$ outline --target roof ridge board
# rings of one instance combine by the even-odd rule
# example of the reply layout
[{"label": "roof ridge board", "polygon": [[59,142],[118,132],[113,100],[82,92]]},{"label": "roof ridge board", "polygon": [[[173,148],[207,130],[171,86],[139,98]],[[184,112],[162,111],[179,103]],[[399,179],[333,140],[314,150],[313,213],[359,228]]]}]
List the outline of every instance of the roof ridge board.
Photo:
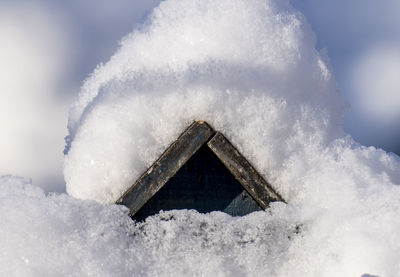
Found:
[{"label": "roof ridge board", "polygon": [[270,202],[279,201],[287,203],[257,171],[251,164],[221,132],[215,130],[205,121],[195,121],[188,127],[181,134],[162,154],[140,177],[115,203],[122,204],[128,207],[132,216],[175,175],[178,171],[203,145],[207,146],[258,204],[261,208],[266,209]]},{"label": "roof ridge board", "polygon": [[268,208],[270,202],[279,201],[286,203],[286,202],[258,172],[251,164],[225,136],[221,132],[217,131],[213,137],[208,141],[207,145],[212,151],[231,173],[235,178],[261,207],[264,209]]},{"label": "roof ridge board", "polygon": [[206,144],[215,133],[214,129],[205,121],[195,121],[185,130],[141,176],[116,202],[118,204],[122,204],[126,206],[130,209],[130,216],[134,215],[153,195],[166,184],[171,177],[175,175],[180,168],[205,144]]}]

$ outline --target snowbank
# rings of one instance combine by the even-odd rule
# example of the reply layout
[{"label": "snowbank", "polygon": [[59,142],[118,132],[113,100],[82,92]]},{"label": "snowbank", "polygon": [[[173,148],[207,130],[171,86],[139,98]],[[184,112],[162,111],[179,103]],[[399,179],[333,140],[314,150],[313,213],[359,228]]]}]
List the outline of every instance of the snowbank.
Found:
[{"label": "snowbank", "polygon": [[64,194],[45,195],[42,189],[31,185],[28,180],[9,176],[0,178],[0,217],[2,221],[0,228],[0,276],[360,276],[366,272],[395,277],[399,271],[399,236],[397,231],[400,222],[396,214],[400,207],[382,203],[378,211],[355,209],[352,214],[344,214],[339,225],[334,217],[308,218],[301,214],[297,208],[280,203],[274,203],[268,212],[256,212],[244,217],[233,217],[220,212],[205,214],[185,210],[164,212],[149,218],[143,223],[136,223],[129,218],[127,209],[122,206],[104,205],[88,200],[79,200]]},{"label": "snowbank", "polygon": [[[365,273],[394,276],[400,272],[400,236],[397,231],[400,226],[399,214],[400,210],[400,162],[398,157],[372,147],[368,148],[359,145],[343,132],[342,125],[346,106],[338,92],[326,58],[315,50],[315,38],[304,17],[293,9],[287,1],[236,0],[222,1],[171,0],[161,3],[144,26],[123,39],[120,49],[107,64],[100,66],[86,82],[70,111],[69,129],[70,137],[64,170],[68,193],[76,197],[106,203],[113,203],[193,120],[206,120],[216,129],[222,131],[272,184],[290,204],[286,206],[273,207],[269,219],[259,219],[251,229],[266,222],[288,218],[302,226],[301,235],[294,236],[290,242],[283,239],[266,240],[280,251],[270,252],[265,247],[262,266],[270,265],[273,276],[360,276]],[[180,233],[173,233],[173,238],[185,244],[193,235],[189,229]],[[156,233],[153,238],[159,243],[148,247],[165,251],[164,234]],[[243,269],[244,275],[253,275],[257,262]],[[267,217],[267,212],[236,220],[238,225],[253,217]],[[219,268],[211,272],[221,275],[227,269],[222,261]],[[213,215],[195,215],[206,220],[215,220]],[[196,257],[196,250],[187,254],[189,259]],[[168,260],[167,251],[158,255]],[[148,220],[160,223],[156,216]],[[244,251],[240,259],[249,259]],[[199,259],[190,261],[196,267]],[[180,275],[191,275],[187,269]],[[211,258],[209,264],[220,260]],[[233,248],[223,250],[224,255]]]},{"label": "snowbank", "polygon": [[296,223],[278,210],[275,218],[264,212],[258,212],[242,218],[233,218],[219,211],[206,215],[191,211],[168,212],[157,215],[140,224],[134,223],[127,214],[127,209],[122,206],[105,206],[92,201],[81,201],[67,195],[56,195],[45,196],[42,190],[29,184],[28,180],[12,177],[0,177],[0,217],[2,221],[0,228],[0,276],[199,276],[246,276],[275,275],[288,256],[289,243],[296,231]]}]

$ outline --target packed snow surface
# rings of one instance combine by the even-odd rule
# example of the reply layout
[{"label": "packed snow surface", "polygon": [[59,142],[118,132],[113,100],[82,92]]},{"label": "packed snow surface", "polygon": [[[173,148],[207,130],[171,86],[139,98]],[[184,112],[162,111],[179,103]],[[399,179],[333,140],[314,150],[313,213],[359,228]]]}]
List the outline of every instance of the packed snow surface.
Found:
[{"label": "packed snow surface", "polygon": [[[26,180],[7,177],[0,178],[0,236],[0,269],[4,275],[131,276],[358,276],[365,275],[400,276],[400,159],[379,149],[362,147],[343,132],[342,123],[347,108],[338,91],[326,55],[315,50],[315,38],[305,18],[284,0],[168,0],[161,3],[143,26],[123,39],[121,47],[107,64],[99,66],[86,82],[70,111],[69,136],[64,166],[68,195],[46,195]],[[148,218],[143,224],[130,221],[125,208],[111,204],[144,172],[193,120],[206,120],[217,130],[221,130],[243,154],[290,204],[274,203],[267,211],[234,218],[219,212],[200,214],[194,211],[170,211]]]},{"label": "packed snow surface", "polygon": [[[330,218],[317,219],[299,214],[298,208],[275,202],[267,212],[255,212],[244,217],[232,217],[221,212],[202,214],[192,210],[162,212],[139,223],[131,220],[125,207],[114,205],[106,206],[90,200],[80,200],[64,194],[45,195],[42,189],[30,184],[28,180],[9,176],[0,178],[0,217],[2,221],[0,228],[0,276],[280,276],[360,276],[368,272],[378,272],[385,276],[398,276],[399,239],[394,227],[399,225],[399,218],[389,225],[387,219],[395,219],[394,214],[398,209],[386,205],[378,212],[356,210],[352,213],[360,218],[355,222],[349,222],[350,216],[344,217],[341,226],[335,226]],[[381,220],[382,210],[389,216]]]},{"label": "packed snow surface", "polygon": [[208,215],[200,214],[193,210],[187,211],[164,212],[149,218],[144,223],[134,223],[127,214],[127,209],[122,206],[105,206],[92,201],[81,201],[67,195],[55,195],[45,196],[42,190],[29,184],[26,180],[8,177],[0,178],[0,217],[2,221],[0,228],[0,236],[7,239],[0,239],[0,276],[240,276],[275,275],[290,254],[288,250],[298,229],[296,222],[280,211],[286,207],[277,206],[274,218],[267,212],[258,212],[242,218],[234,218],[221,212],[214,212]]}]

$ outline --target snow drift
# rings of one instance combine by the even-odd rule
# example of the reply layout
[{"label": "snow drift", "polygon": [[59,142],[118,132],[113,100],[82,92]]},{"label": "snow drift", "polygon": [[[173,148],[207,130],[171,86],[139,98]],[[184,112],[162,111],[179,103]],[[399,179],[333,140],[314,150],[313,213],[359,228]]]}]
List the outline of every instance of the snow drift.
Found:
[{"label": "snow drift", "polygon": [[221,212],[215,212],[208,215],[200,214],[194,211],[166,212],[152,217],[143,223],[134,223],[127,214],[127,209],[122,206],[105,206],[92,201],[81,201],[67,195],[55,195],[45,196],[42,190],[29,184],[27,180],[9,177],[0,177],[0,217],[2,221],[0,228],[0,276],[184,276],[257,276],[261,274],[274,275],[278,272],[280,266],[289,255],[281,250],[289,248],[289,243],[296,230],[296,223],[284,213],[273,217],[264,212],[255,213],[243,218],[233,218]]},{"label": "snow drift", "polygon": [[[30,274],[45,272],[83,275],[145,275],[288,276],[360,276],[366,273],[383,276],[397,276],[400,271],[400,217],[400,162],[398,157],[372,147],[368,148],[359,145],[343,132],[342,125],[346,106],[338,92],[325,55],[315,51],[315,38],[304,17],[293,9],[287,1],[245,0],[167,0],[155,9],[147,23],[124,39],[119,50],[107,64],[99,66],[86,82],[70,111],[69,137],[64,167],[67,191],[73,196],[105,203],[113,203],[193,120],[204,119],[227,136],[290,204],[275,203],[268,211],[255,213],[242,218],[233,218],[218,212],[204,215],[191,211],[173,211],[150,217],[143,225],[129,221],[126,209],[113,205],[105,206],[90,200],[78,200],[66,195],[44,196],[42,192],[14,179],[2,179],[1,216],[9,221],[0,227],[0,233],[7,238],[3,261],[12,265],[10,272],[25,270]],[[62,257],[55,263],[45,262],[56,255]]]},{"label": "snow drift", "polygon": [[288,3],[271,1],[225,1],[221,2],[203,1],[168,1],[162,3],[153,13],[147,24],[124,39],[121,48],[105,66],[100,66],[87,81],[70,111],[69,125],[71,144],[65,163],[65,176],[68,192],[76,197],[93,199],[105,203],[113,203],[193,120],[206,120],[217,130],[223,131],[250,161],[288,198],[297,188],[290,185],[293,181],[284,179],[292,166],[292,159],[297,155],[308,155],[307,162],[335,139],[343,136],[342,125],[345,106],[337,91],[336,86],[326,63],[315,49],[315,38],[303,16],[292,9]]}]

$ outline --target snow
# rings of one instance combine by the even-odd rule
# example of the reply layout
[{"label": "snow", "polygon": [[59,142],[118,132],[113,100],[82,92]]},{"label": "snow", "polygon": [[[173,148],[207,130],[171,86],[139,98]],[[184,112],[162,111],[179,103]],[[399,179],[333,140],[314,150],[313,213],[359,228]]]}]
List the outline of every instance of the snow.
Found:
[{"label": "snow", "polygon": [[150,218],[144,223],[136,223],[131,220],[125,207],[115,205],[105,206],[92,201],[83,201],[64,194],[45,195],[41,189],[30,184],[28,180],[9,176],[0,178],[0,217],[2,221],[0,228],[0,236],[5,239],[0,240],[0,276],[211,276],[254,276],[260,274],[275,274],[288,255],[289,242],[296,234],[296,222],[278,211],[286,208],[277,205],[275,218],[265,212],[257,212],[242,218],[234,218],[221,212],[214,212],[208,215],[200,214],[195,211],[184,211],[164,212]]},{"label": "snow", "polygon": [[118,41],[136,25],[141,23],[154,6],[158,5],[159,0],[124,0],[104,1],[99,5],[98,0],[70,1],[34,0],[27,1],[4,0],[0,2],[0,118],[0,175],[8,174],[31,177],[35,185],[43,187],[47,191],[65,192],[65,184],[63,176],[63,151],[65,144],[64,139],[67,134],[68,109],[73,97],[78,92],[83,80],[95,67],[98,62],[107,60],[118,48]]},{"label": "snow", "polygon": [[[70,111],[69,125],[71,144],[65,163],[64,171],[68,193],[76,197],[93,199],[105,203],[113,203],[193,120],[205,120],[217,130],[222,131],[267,178],[277,184],[284,175],[284,168],[293,155],[315,145],[327,146],[333,139],[343,135],[342,127],[343,115],[346,107],[338,93],[324,57],[315,50],[315,38],[303,16],[285,2],[243,1],[228,2],[194,1],[168,1],[162,3],[154,12],[147,25],[127,36],[122,42],[121,48],[106,65],[100,66],[86,82]],[[283,194],[287,188],[282,186],[280,190]]]},{"label": "snow", "polygon": [[92,200],[79,200],[65,194],[55,194],[45,195],[42,189],[30,184],[29,180],[10,176],[0,177],[0,217],[2,221],[0,228],[0,276],[217,276],[360,276],[368,272],[386,276],[395,276],[399,271],[399,237],[396,232],[399,222],[396,215],[400,205],[380,204],[380,209],[362,211],[356,207],[352,214],[342,212],[340,224],[333,215],[316,217],[315,213],[324,214],[320,209],[311,216],[301,213],[297,206],[274,203],[267,212],[256,212],[243,217],[232,217],[221,212],[201,214],[193,210],[169,211],[148,218],[140,224],[131,220],[125,207],[116,205],[102,205]]},{"label": "snow", "polygon": [[[167,0],[154,10],[146,24],[123,39],[121,47],[108,63],[99,66],[87,80],[70,110],[69,121],[69,136],[64,165],[64,171],[68,194],[46,194],[25,179],[10,176],[0,177],[0,237],[0,275],[7,276],[211,276],[398,276],[400,269],[400,201],[400,157],[375,148],[361,146],[343,132],[343,118],[347,108],[338,91],[326,54],[315,50],[315,38],[304,16],[292,8],[288,1],[268,0]],[[220,130],[279,192],[289,204],[275,203],[267,210],[240,217],[231,217],[220,212],[200,214],[195,211],[169,211],[150,217],[143,223],[134,222],[128,217],[126,208],[112,204],[194,119],[208,121],[216,130]]]}]

